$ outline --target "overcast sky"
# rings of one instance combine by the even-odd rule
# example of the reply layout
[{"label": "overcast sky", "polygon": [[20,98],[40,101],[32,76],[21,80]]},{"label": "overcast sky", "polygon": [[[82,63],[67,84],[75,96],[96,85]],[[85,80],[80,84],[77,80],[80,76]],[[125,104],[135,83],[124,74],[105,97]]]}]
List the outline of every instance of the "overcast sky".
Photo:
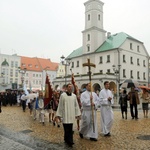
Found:
[{"label": "overcast sky", "polygon": [[[59,62],[61,55],[67,56],[74,50],[81,46],[82,46],[82,33],[81,33],[84,29],[85,23],[84,16],[85,8],[83,3],[88,0],[0,0],[0,52],[3,54],[12,54],[16,53],[23,56],[36,57],[49,58],[55,62]],[[150,54],[150,0],[103,0],[104,4],[104,30],[105,30],[114,34],[120,32],[124,32],[143,42],[149,54]]]}]

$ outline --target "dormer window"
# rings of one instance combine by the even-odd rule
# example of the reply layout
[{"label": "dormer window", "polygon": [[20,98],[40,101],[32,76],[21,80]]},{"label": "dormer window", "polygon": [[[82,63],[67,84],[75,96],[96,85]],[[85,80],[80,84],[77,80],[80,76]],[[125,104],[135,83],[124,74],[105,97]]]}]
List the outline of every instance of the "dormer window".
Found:
[{"label": "dormer window", "polygon": [[30,67],[32,67],[32,64],[27,65]]}]

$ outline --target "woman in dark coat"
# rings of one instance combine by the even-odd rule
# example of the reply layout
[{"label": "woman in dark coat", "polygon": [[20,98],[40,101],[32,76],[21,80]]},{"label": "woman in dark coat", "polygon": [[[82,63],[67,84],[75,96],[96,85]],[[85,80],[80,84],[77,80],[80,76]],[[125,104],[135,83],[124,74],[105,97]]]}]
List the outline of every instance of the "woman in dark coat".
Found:
[{"label": "woman in dark coat", "polygon": [[121,107],[122,118],[124,119],[124,111],[125,113],[125,119],[127,119],[127,110],[128,104],[127,103],[128,99],[128,95],[125,93],[127,93],[126,90],[123,90],[123,92],[120,97],[119,102],[119,103]]}]

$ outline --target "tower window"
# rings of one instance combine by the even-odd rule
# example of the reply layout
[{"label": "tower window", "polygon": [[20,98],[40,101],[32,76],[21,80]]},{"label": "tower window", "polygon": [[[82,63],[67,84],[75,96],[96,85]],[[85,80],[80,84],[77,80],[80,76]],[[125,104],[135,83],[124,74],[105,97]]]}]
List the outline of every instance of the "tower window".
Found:
[{"label": "tower window", "polygon": [[90,45],[87,46],[87,50],[89,53],[90,49]]},{"label": "tower window", "polygon": [[100,13],[98,16],[98,20],[102,19],[100,17]]},{"label": "tower window", "polygon": [[88,22],[90,19],[90,14],[88,14]]},{"label": "tower window", "polygon": [[90,41],[90,34],[88,34],[88,41]]}]

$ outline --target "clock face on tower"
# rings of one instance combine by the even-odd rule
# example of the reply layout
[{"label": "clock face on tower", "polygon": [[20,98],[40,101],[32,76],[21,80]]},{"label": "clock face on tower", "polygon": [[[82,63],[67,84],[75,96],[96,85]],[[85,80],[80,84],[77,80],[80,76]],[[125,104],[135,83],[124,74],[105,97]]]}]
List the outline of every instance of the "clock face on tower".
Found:
[{"label": "clock face on tower", "polygon": [[89,4],[87,7],[88,11],[89,10],[91,6]]},{"label": "clock face on tower", "polygon": [[101,7],[102,6],[98,5],[98,9],[101,9]]}]

